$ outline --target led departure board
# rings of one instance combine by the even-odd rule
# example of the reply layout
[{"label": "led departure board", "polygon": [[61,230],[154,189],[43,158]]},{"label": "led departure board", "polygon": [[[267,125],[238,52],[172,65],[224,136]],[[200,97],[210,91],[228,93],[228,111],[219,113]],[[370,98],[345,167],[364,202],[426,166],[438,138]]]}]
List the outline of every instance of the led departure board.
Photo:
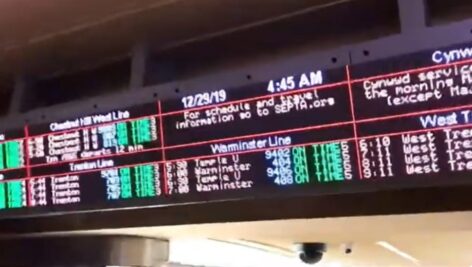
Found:
[{"label": "led departure board", "polygon": [[302,194],[312,195],[370,191],[382,189],[472,183],[472,49],[467,44],[361,64],[321,70],[316,69],[238,88],[207,90],[180,98],[160,100],[146,104],[116,109],[106,113],[88,115],[11,130],[0,134],[0,214],[35,215],[80,211],[178,204],[247,198],[274,197]]}]

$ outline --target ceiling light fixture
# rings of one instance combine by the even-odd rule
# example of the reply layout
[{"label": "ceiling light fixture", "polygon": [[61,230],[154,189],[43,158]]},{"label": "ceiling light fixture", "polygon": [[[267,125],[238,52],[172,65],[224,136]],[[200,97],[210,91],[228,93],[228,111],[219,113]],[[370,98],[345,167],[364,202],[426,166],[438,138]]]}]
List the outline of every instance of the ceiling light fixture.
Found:
[{"label": "ceiling light fixture", "polygon": [[376,244],[398,255],[403,258],[408,260],[419,266],[420,265],[420,261],[407,253],[397,248],[389,243],[385,241],[380,241],[376,243]]}]

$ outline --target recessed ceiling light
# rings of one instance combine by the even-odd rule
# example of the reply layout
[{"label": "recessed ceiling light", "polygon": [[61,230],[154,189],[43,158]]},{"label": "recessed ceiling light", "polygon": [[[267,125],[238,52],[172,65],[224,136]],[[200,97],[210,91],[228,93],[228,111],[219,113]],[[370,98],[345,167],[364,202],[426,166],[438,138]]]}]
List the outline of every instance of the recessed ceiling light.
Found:
[{"label": "recessed ceiling light", "polygon": [[376,243],[376,244],[398,255],[401,257],[410,261],[417,265],[420,265],[420,261],[407,253],[397,248],[389,243],[385,241],[380,241]]}]

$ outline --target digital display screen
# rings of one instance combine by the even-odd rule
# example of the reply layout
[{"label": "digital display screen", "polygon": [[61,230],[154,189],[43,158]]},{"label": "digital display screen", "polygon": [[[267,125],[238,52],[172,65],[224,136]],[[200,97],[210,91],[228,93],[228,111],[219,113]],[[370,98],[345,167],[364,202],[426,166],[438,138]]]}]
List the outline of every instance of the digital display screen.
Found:
[{"label": "digital display screen", "polygon": [[313,195],[378,190],[382,188],[393,188],[472,183],[472,51],[467,44],[356,65],[323,70],[316,69],[238,88],[208,90],[174,99],[161,100],[99,114],[83,116],[10,130],[0,134],[0,215],[37,215],[67,212],[166,205],[248,198],[309,194]]}]

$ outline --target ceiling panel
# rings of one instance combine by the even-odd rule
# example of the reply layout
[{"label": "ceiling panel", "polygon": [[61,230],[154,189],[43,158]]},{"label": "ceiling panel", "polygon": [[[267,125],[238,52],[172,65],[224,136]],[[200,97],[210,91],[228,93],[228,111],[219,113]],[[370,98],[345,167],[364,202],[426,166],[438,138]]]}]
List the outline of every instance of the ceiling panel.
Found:
[{"label": "ceiling panel", "polygon": [[83,27],[92,26],[95,24],[109,20],[114,17],[130,15],[133,11],[137,11],[145,8],[149,8],[158,3],[169,2],[168,0],[102,0],[98,1],[90,0],[38,0],[34,1],[28,0],[4,0],[0,2],[0,43],[4,46],[19,44],[23,43],[56,33],[69,31]]},{"label": "ceiling panel", "polygon": [[376,6],[381,9],[373,0],[301,0],[297,1],[275,0],[121,0],[82,1],[70,0],[5,0],[0,2],[0,71],[47,72],[65,67],[73,69],[79,66],[98,63],[129,54],[131,48],[137,41],[145,39],[153,41],[154,47],[158,49],[164,49],[227,32],[231,32],[256,26],[274,20],[283,19],[316,11],[317,16],[322,16],[324,8],[355,3],[361,6]]}]

